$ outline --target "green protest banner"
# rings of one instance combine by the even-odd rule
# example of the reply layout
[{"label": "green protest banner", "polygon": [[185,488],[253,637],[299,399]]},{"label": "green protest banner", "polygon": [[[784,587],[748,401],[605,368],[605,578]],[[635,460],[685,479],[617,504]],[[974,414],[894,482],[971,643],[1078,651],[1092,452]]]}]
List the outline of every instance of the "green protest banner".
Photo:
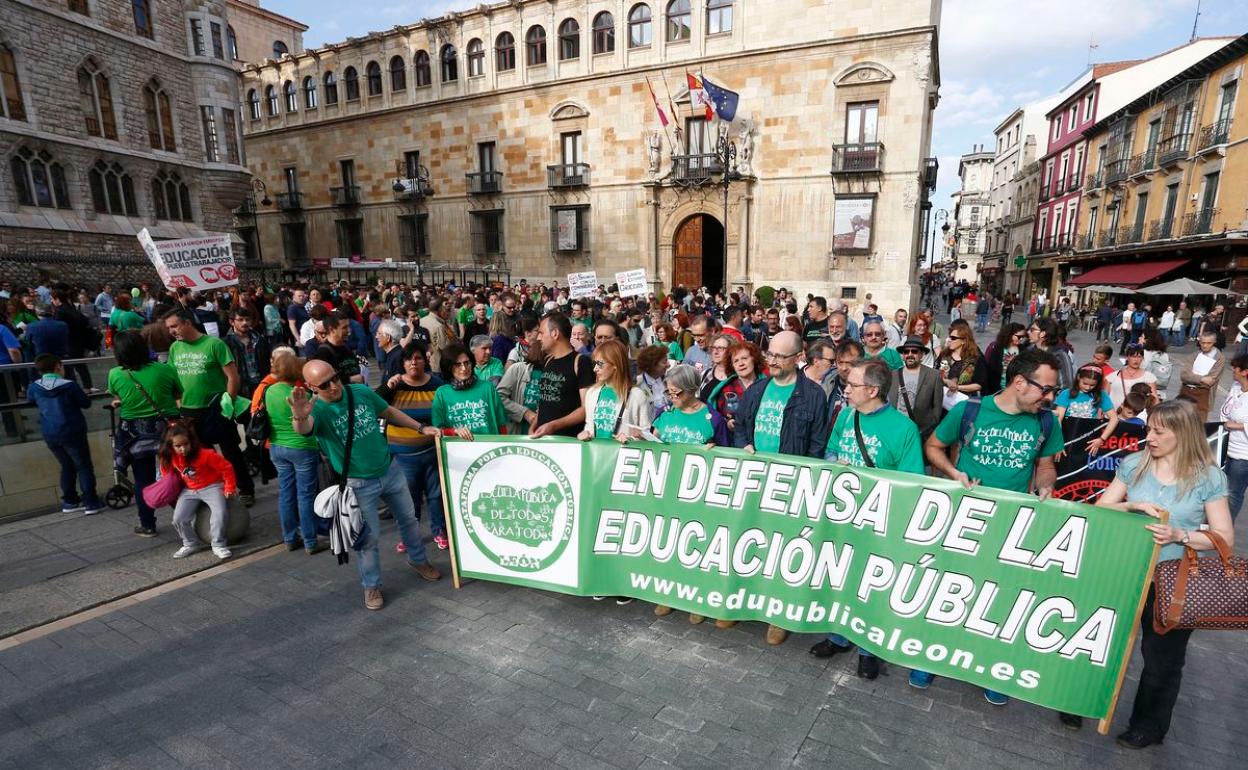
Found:
[{"label": "green protest banner", "polygon": [[449,439],[440,443],[443,485],[457,575],[580,595],[624,595],[719,619],[764,621],[803,633],[839,633],[889,662],[971,682],[1045,706],[1086,716],[1110,715],[1156,552],[1141,516],[984,488],[966,490],[951,481],[782,456],[653,444],[499,437],[468,442]]}]

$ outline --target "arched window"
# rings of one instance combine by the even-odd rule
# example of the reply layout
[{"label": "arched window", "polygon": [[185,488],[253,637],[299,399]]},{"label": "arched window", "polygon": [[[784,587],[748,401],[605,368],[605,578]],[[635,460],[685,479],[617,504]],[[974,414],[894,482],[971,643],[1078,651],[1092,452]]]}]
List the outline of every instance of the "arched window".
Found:
[{"label": "arched window", "polygon": [[289,52],[287,45],[281,40],[275,40],[272,45],[273,60],[280,60],[282,56]]},{"label": "arched window", "polygon": [[261,111],[260,96],[256,89],[249,89],[247,96],[248,112],[251,120],[259,120],[261,117]]},{"label": "arched window", "polygon": [[458,77],[457,66],[457,51],[453,45],[447,44],[441,49],[440,58],[440,63],[441,81],[445,83],[457,81]]},{"label": "arched window", "polygon": [[579,24],[573,17],[563,20],[558,29],[559,49],[559,58],[562,61],[579,59],[579,49],[580,33]]},{"label": "arched window", "polygon": [[476,77],[484,75],[484,46],[481,40],[474,38],[467,45],[466,52],[469,77]]},{"label": "arched window", "polygon": [[297,90],[292,80],[288,80],[284,82],[283,91],[286,112],[291,113],[298,111],[297,96]]},{"label": "arched window", "polygon": [[277,116],[279,111],[278,102],[278,98],[276,90],[273,85],[268,85],[265,89],[266,112],[269,117]]},{"label": "arched window", "polygon": [[99,159],[88,172],[88,179],[94,210],[98,213],[124,215],[134,217],[138,216],[133,180],[117,162],[109,164]]},{"label": "arched window", "polygon": [[338,90],[337,81],[333,72],[329,71],[324,74],[323,81],[326,105],[338,105]]},{"label": "arched window", "polygon": [[150,146],[154,149],[172,152],[176,150],[170,99],[157,81],[153,79],[144,86],[143,94],[147,128]]},{"label": "arched window", "polygon": [[239,60],[236,33],[232,25],[227,25],[227,42],[229,55],[232,60]]},{"label": "arched window", "polygon": [[21,205],[68,209],[70,205],[68,190],[61,165],[53,161],[49,153],[42,150],[36,153],[28,148],[22,148],[11,159],[11,169],[17,200]]},{"label": "arched window", "polygon": [[102,137],[117,140],[116,123],[109,80],[99,69],[94,59],[88,58],[78,70],[77,76],[80,93],[80,103],[84,116],[87,133],[92,136]]},{"label": "arched window", "polygon": [[650,46],[652,38],[652,16],[650,7],[645,4],[638,4],[631,9],[629,13],[628,29],[629,33],[629,48],[636,48]]},{"label": "arched window", "polygon": [[416,53],[414,61],[416,87],[426,87],[431,85],[431,67],[428,52],[421,50]]},{"label": "arched window", "polygon": [[593,49],[593,54],[609,53],[614,51],[615,44],[614,20],[611,13],[604,11],[595,16],[592,27]]},{"label": "arched window", "polygon": [[668,4],[666,10],[666,42],[688,41],[691,36],[691,9],[690,0],[672,0]]},{"label": "arched window", "polygon": [[302,87],[304,95],[304,101],[305,109],[310,110],[314,110],[318,108],[317,85],[315,78],[311,76],[306,76],[302,82]]},{"label": "arched window", "polygon": [[14,55],[9,47],[0,42],[0,116],[8,119],[26,121],[26,114]]},{"label": "arched window", "polygon": [[344,70],[343,81],[346,93],[345,94],[346,101],[357,101],[360,97],[360,95],[357,70],[353,67],[348,67]]},{"label": "arched window", "polygon": [[150,0],[132,0],[132,12],[136,33],[149,39],[153,39],[153,22],[151,14],[151,5]]},{"label": "arched window", "polygon": [[516,65],[515,42],[514,36],[509,32],[502,32],[497,36],[495,44],[496,60],[496,70],[501,71],[505,71],[514,70]]},{"label": "arched window", "polygon": [[378,63],[374,61],[369,61],[366,66],[367,92],[369,96],[378,96],[382,94],[382,80],[381,69]]},{"label": "arched window", "polygon": [[193,220],[189,187],[178,174],[162,170],[153,177],[151,189],[157,220],[188,221]]},{"label": "arched window", "polygon": [[547,60],[546,43],[546,34],[544,28],[539,25],[533,25],[526,34],[526,63],[528,66],[545,65]]},{"label": "arched window", "polygon": [[707,21],[706,34],[710,35],[731,32],[733,24],[733,0],[708,0],[707,7]]},{"label": "arched window", "polygon": [[406,64],[402,57],[397,55],[392,57],[389,63],[389,67],[391,87],[392,91],[406,91]]}]

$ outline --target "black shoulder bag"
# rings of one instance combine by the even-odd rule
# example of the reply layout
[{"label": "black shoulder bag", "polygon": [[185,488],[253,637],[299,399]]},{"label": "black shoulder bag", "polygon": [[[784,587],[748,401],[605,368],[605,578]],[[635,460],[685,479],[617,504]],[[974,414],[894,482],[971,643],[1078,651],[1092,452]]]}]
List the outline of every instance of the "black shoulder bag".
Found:
[{"label": "black shoulder bag", "polygon": [[864,462],[868,468],[875,468],[876,466],[867,449],[860,428],[860,421],[861,413],[855,409],[853,421],[856,441]]}]

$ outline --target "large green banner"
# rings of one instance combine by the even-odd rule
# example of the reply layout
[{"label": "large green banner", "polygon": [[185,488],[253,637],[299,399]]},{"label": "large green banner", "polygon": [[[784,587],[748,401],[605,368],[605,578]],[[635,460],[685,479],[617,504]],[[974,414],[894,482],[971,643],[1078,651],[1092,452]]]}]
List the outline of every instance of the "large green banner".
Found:
[{"label": "large green banner", "polygon": [[770,622],[796,632],[839,633],[890,662],[964,680],[1052,708],[1093,717],[1107,716],[1131,640],[1133,623],[1151,572],[1154,548],[1141,516],[984,488],[967,489],[945,480],[782,456],[643,443],[581,442],[565,439],[501,438],[471,442],[445,439],[442,446],[443,480],[458,575],[581,595],[625,595],[714,618]]}]

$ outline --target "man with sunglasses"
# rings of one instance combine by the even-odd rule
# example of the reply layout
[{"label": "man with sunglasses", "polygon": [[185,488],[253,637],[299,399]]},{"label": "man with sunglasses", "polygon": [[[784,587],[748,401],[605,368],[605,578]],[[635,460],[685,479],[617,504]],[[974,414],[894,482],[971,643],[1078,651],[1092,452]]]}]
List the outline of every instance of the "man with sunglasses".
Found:
[{"label": "man with sunglasses", "polygon": [[923,365],[922,360],[929,350],[922,337],[912,336],[905,339],[899,350],[904,367],[894,375],[887,399],[896,409],[909,417],[916,425],[924,441],[935,429],[941,418],[944,387],[939,374],[934,368]]},{"label": "man with sunglasses", "polygon": [[[1059,360],[1049,352],[1033,348],[1017,355],[1007,367],[1006,386],[994,396],[962,401],[952,408],[925,442],[925,458],[933,468],[971,490],[976,484],[1025,494],[1034,493],[1042,500],[1051,496],[1056,479],[1055,455],[1064,449],[1062,431],[1050,412],[1045,416],[1058,389]],[[914,669],[909,680],[911,687],[926,689],[934,678],[932,674]],[[984,689],[985,698],[993,705],[1005,705],[1009,698],[1003,694]],[[956,464],[950,460],[947,449],[958,445]]]},{"label": "man with sunglasses", "polygon": [[[758,451],[823,459],[830,428],[827,399],[821,386],[798,372],[798,361],[803,351],[801,338],[794,332],[784,330],[773,339],[766,357],[771,376],[759,379],[745,391],[737,410],[734,432],[734,445],[751,453]],[[766,637],[769,644],[778,645],[787,638],[788,631],[771,625]]]},{"label": "man with sunglasses", "polygon": [[316,397],[310,401],[304,388],[296,388],[288,398],[294,429],[301,434],[314,436],[335,474],[343,473],[347,425],[352,424],[352,444],[347,483],[353,490],[365,523],[364,542],[358,550],[356,562],[364,590],[364,606],[370,610],[382,610],[380,557],[378,545],[380,528],[378,501],[384,499],[398,525],[410,566],[425,580],[436,582],[442,575],[427,559],[424,543],[419,534],[414,505],[403,470],[392,458],[386,438],[379,426],[379,420],[384,419],[388,425],[406,428],[431,436],[439,434],[436,428],[423,425],[399,409],[388,404],[364,384],[350,384],[355,415],[348,415],[348,402],[340,374],[329,362],[314,359],[303,366],[303,378]]},{"label": "man with sunglasses", "polygon": [[900,355],[896,350],[887,346],[887,333],[882,322],[873,320],[864,324],[861,329],[861,338],[864,349],[863,354],[863,360],[882,360],[893,372],[902,369],[903,365]]}]

